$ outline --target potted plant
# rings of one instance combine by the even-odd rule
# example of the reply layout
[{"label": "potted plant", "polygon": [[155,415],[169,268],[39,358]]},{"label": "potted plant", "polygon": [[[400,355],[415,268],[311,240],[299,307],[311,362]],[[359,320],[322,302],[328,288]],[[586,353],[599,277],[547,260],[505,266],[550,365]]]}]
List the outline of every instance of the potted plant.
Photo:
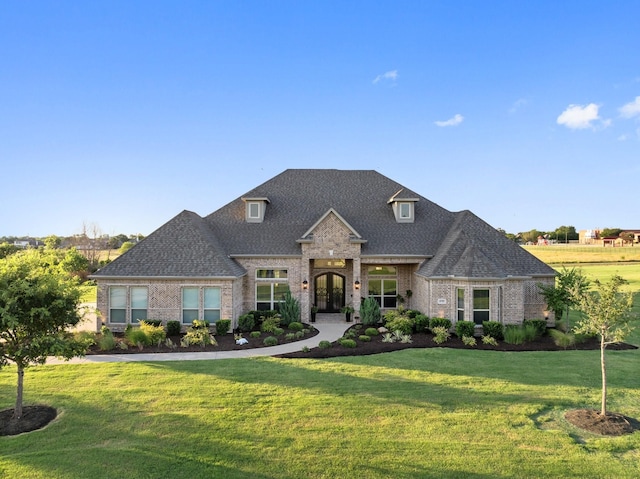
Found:
[{"label": "potted plant", "polygon": [[354,311],[354,309],[353,307],[348,305],[341,308],[341,312],[345,314],[346,320],[346,322],[351,322],[351,315]]},{"label": "potted plant", "polygon": [[314,304],[311,308],[311,322],[315,322],[316,320],[316,315],[318,311],[318,307],[315,305]]}]

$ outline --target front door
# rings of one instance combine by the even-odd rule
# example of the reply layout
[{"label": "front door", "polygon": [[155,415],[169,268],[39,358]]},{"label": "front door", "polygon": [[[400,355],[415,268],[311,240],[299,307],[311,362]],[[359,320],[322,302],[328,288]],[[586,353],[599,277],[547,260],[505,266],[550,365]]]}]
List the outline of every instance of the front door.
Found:
[{"label": "front door", "polygon": [[333,273],[326,273],[315,278],[315,304],[318,308],[319,312],[333,313],[338,312],[345,304],[344,298],[345,296],[344,288],[345,280],[343,276]]}]

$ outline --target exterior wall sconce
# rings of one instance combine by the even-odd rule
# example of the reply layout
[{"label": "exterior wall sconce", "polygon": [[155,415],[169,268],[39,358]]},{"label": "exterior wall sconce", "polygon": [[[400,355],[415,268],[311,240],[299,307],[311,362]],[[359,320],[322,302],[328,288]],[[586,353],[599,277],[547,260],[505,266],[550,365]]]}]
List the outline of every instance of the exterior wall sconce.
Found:
[{"label": "exterior wall sconce", "polygon": [[303,290],[307,290],[308,288],[308,282],[306,279],[302,282],[302,286]]},{"label": "exterior wall sconce", "polygon": [[354,286],[356,290],[359,290],[360,288],[360,283],[357,279],[354,283]]},{"label": "exterior wall sconce", "polygon": [[545,321],[548,321],[549,316],[549,312],[550,311],[547,310],[543,311],[543,313]]}]

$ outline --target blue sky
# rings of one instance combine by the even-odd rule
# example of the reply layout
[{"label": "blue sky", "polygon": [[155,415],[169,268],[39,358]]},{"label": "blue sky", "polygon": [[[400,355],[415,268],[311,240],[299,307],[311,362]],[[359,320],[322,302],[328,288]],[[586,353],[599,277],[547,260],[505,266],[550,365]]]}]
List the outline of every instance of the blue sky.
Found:
[{"label": "blue sky", "polygon": [[636,1],[368,1],[188,1],[28,2],[7,0],[0,11],[0,149],[1,178],[0,235],[69,235],[81,232],[83,225],[95,225],[105,234],[149,234],[185,208],[204,216],[288,168],[374,169],[452,211],[469,209],[492,225],[509,231],[553,230],[564,224],[583,229],[602,227],[640,228],[637,194],[640,177],[640,3]]}]

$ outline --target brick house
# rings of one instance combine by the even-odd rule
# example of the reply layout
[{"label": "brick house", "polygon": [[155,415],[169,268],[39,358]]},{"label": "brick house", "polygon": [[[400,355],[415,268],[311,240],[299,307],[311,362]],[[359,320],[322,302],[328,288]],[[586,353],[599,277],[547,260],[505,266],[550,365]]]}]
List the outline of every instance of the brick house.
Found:
[{"label": "brick house", "polygon": [[357,312],[363,297],[374,297],[385,311],[401,304],[430,316],[473,321],[493,320],[509,324],[542,317],[546,306],[537,284],[554,284],[555,271],[469,211],[451,212],[375,171],[351,170],[289,169],[205,217],[184,210],[116,260],[100,269],[92,276],[98,283],[98,309],[105,324],[116,330],[140,319],[180,320],[185,325],[197,318],[213,322],[221,318],[234,320],[249,311],[275,309],[287,289],[300,301],[303,322],[309,320],[312,304],[325,313],[338,313],[343,306],[352,305]]}]

